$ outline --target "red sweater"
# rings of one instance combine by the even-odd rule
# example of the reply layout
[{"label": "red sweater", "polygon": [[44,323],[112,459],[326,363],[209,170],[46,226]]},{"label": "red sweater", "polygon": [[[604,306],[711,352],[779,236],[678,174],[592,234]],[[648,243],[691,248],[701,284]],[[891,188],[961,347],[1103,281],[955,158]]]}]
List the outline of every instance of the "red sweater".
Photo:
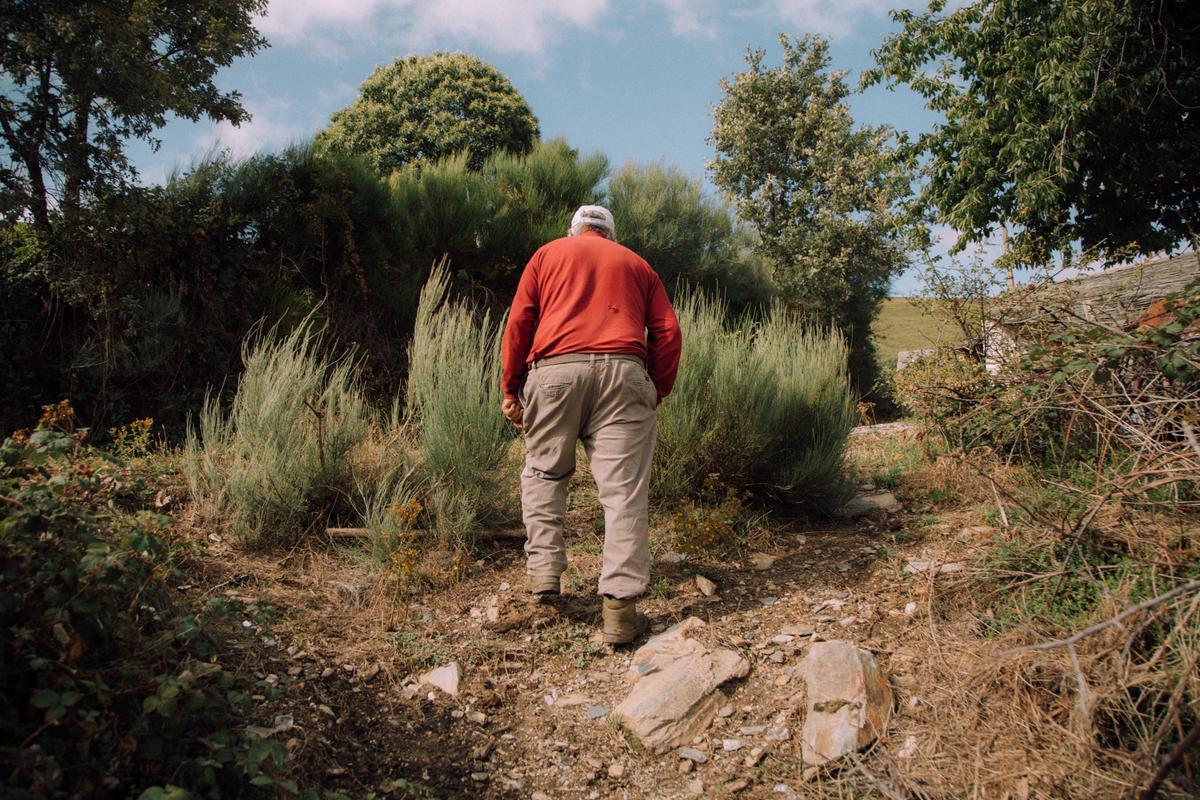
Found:
[{"label": "red sweater", "polygon": [[579,236],[556,239],[541,247],[527,263],[512,304],[502,344],[502,389],[507,397],[515,398],[531,361],[569,353],[605,353],[637,355],[644,360],[660,401],[669,394],[675,382],[681,348],[680,328],[660,278],[638,254],[590,230]]}]

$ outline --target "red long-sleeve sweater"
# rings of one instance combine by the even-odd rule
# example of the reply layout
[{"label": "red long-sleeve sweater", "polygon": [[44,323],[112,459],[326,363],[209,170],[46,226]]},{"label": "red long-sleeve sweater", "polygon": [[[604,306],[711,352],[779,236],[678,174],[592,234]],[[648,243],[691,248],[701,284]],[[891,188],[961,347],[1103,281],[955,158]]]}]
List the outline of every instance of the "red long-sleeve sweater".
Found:
[{"label": "red long-sleeve sweater", "polygon": [[637,355],[644,360],[660,401],[669,394],[675,382],[681,348],[680,328],[660,278],[643,259],[631,250],[590,230],[577,237],[560,238],[540,247],[526,266],[513,301],[502,341],[502,389],[507,397],[516,398],[530,362],[568,353],[601,353]]}]

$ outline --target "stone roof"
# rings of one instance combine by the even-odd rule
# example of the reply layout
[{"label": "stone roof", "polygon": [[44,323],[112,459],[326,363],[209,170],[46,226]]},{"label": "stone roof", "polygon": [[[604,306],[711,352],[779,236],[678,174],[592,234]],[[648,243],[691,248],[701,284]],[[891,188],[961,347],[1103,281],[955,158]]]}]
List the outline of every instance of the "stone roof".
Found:
[{"label": "stone roof", "polygon": [[1069,292],[1073,300],[1074,311],[1085,318],[1113,326],[1123,327],[1137,321],[1151,305],[1170,293],[1179,291],[1200,277],[1200,255],[1191,250],[1176,255],[1153,259],[1140,263],[1096,271],[1055,285],[1055,291]]}]

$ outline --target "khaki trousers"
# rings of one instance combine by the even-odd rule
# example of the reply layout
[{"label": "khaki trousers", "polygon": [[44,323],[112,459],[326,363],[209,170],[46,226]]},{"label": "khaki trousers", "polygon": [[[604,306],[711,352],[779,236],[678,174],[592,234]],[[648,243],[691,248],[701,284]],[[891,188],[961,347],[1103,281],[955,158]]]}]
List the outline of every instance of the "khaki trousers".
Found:
[{"label": "khaki trousers", "polygon": [[575,354],[548,359],[531,368],[521,392],[524,415],[526,459],[521,482],[528,574],[536,577],[561,575],[567,565],[563,534],[568,479],[575,473],[576,440],[582,440],[605,515],[605,539],[598,593],[620,598],[636,597],[645,591],[649,582],[648,493],[655,438],[656,390],[639,358],[598,354]]}]

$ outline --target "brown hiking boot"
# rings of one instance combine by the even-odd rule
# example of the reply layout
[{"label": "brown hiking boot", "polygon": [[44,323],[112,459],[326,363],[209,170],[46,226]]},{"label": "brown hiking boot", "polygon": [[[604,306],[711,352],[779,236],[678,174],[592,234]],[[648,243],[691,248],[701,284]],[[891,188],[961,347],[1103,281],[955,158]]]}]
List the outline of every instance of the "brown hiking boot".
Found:
[{"label": "brown hiking boot", "polygon": [[605,596],[603,600],[602,611],[603,626],[602,631],[602,641],[609,644],[627,644],[633,641],[646,631],[649,626],[649,619],[636,611],[636,599],[616,599]]},{"label": "brown hiking boot", "polygon": [[529,576],[528,581],[529,593],[540,596],[557,595],[561,593],[560,580],[559,576]]}]

